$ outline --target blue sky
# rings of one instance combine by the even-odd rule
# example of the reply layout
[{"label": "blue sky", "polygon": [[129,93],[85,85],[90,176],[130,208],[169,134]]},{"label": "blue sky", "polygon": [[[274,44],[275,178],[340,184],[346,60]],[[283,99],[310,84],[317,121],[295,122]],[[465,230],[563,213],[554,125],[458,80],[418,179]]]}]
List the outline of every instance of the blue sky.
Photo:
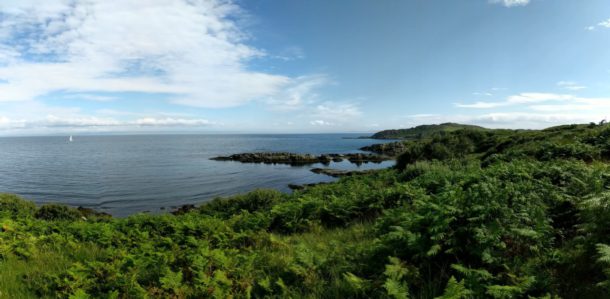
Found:
[{"label": "blue sky", "polygon": [[406,1],[339,0],[335,1],[313,0],[183,1],[179,0],[71,1],[4,0],[0,4],[0,135],[54,134],[61,133],[178,131],[187,132],[364,132],[449,121],[510,128],[539,128],[566,123],[597,122],[610,116],[610,6],[606,0],[452,0]]}]

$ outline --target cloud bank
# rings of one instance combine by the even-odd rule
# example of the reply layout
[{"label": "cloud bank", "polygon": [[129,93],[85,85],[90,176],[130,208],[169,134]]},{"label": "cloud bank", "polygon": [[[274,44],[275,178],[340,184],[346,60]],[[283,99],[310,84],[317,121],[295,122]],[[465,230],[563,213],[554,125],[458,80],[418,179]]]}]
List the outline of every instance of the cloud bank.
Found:
[{"label": "cloud bank", "polygon": [[54,1],[11,0],[0,2],[0,89],[0,101],[27,101],[54,92],[135,92],[168,94],[174,103],[199,107],[234,107],[255,99],[273,95],[292,82],[290,77],[248,70],[247,61],[266,55],[262,51],[246,45],[248,35],[239,29],[235,19],[246,14],[238,6],[227,0],[186,1],[180,0],[140,0],[106,1],[99,0],[77,1],[60,0]]},{"label": "cloud bank", "polygon": [[455,105],[460,108],[486,109],[499,107],[516,106],[522,109],[536,109],[536,107],[549,107],[549,110],[555,111],[564,110],[569,111],[577,107],[581,110],[604,111],[610,111],[610,98],[593,98],[581,97],[569,94],[539,93],[520,93],[520,94],[508,96],[505,100],[493,102],[476,102],[471,104],[457,103]]},{"label": "cloud bank", "polygon": [[496,3],[504,5],[505,7],[524,6],[529,4],[530,2],[530,0],[490,0],[491,3]]},{"label": "cloud bank", "polygon": [[47,115],[45,118],[37,120],[13,119],[6,117],[0,117],[0,130],[25,129],[52,129],[57,128],[76,129],[99,128],[107,129],[114,128],[134,129],[140,127],[155,127],[159,128],[166,127],[203,127],[215,124],[205,119],[192,119],[164,117],[147,117],[126,121],[113,118],[90,116],[80,116],[71,118],[65,117],[59,117],[55,115]]},{"label": "cloud bank", "polygon": [[[522,93],[511,95],[500,101],[480,101],[472,103],[456,103],[455,107],[467,109],[476,113],[450,116],[434,115],[426,115],[422,117],[410,116],[410,120],[429,121],[444,118],[448,121],[464,122],[495,127],[530,128],[542,128],[559,124],[596,122],[610,118],[610,98],[600,98],[584,97],[571,94],[539,93]],[[557,84],[565,89],[574,90],[580,90],[579,85],[569,84]],[[502,112],[493,112],[477,113],[482,110],[489,110],[502,107]]]},{"label": "cloud bank", "polygon": [[[131,99],[120,94],[135,93],[163,98],[164,102],[174,105],[202,108],[232,108],[252,103],[265,105],[270,111],[298,115],[304,125],[335,124],[342,124],[362,114],[355,103],[328,101],[317,94],[322,87],[335,84],[324,74],[286,76],[252,69],[250,65],[253,60],[267,58],[284,60],[305,59],[304,51],[298,47],[288,47],[278,54],[269,54],[248,44],[253,38],[243,28],[242,21],[249,18],[248,14],[231,0],[133,0],[115,1],[93,0],[80,1],[66,0],[43,1],[25,0],[0,1],[0,130],[39,128],[104,128],[113,129],[152,126],[157,127],[202,126],[215,124],[194,115],[179,117],[157,117],[160,113],[134,113],[133,109],[120,111]],[[51,105],[49,98],[58,95],[67,102],[71,101],[71,107]],[[87,102],[93,106],[110,102],[112,109],[86,110]]]}]

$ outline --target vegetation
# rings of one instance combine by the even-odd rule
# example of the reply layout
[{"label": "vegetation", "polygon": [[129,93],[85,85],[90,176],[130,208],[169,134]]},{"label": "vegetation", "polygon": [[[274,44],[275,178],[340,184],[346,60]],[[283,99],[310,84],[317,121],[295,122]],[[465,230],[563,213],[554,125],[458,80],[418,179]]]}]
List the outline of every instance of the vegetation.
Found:
[{"label": "vegetation", "polygon": [[342,178],[336,183],[313,186],[290,194],[261,190],[212,202],[175,215],[138,215],[116,219],[55,205],[38,207],[13,195],[0,195],[0,298],[247,298],[251,297],[336,298],[610,298],[610,132],[610,125],[592,124],[556,127],[541,131],[463,130],[434,134],[428,138],[407,142],[407,151],[398,158],[397,168]]},{"label": "vegetation", "polygon": [[407,129],[402,129],[386,130],[378,132],[372,135],[371,138],[376,139],[419,139],[423,138],[442,132],[450,132],[467,129],[472,130],[486,130],[485,128],[473,125],[468,125],[453,123],[441,123],[443,124],[427,125],[422,125]]}]

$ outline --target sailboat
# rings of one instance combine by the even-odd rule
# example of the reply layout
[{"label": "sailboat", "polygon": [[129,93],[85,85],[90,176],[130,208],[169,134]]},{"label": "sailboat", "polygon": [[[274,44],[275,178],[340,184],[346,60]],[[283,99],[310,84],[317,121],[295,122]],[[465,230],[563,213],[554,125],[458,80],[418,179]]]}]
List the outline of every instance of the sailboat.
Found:
[{"label": "sailboat", "polygon": [[69,137],[69,142],[73,142],[73,137],[71,134]]}]

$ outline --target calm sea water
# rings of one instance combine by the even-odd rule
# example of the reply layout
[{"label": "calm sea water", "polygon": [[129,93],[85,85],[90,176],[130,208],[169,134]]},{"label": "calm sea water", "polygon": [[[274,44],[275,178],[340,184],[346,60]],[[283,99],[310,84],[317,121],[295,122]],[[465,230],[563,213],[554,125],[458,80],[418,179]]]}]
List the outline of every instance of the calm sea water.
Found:
[{"label": "calm sea water", "polygon": [[[309,169],[323,165],[297,166],[257,164],[249,164],[208,160],[212,157],[244,152],[281,151],[318,154],[359,152],[358,148],[383,141],[363,139],[345,139],[359,136],[347,134],[312,134],[308,135],[146,135],[124,136],[74,136],[74,142],[68,142],[68,137],[12,137],[0,138],[0,192],[18,194],[37,203],[55,202],[92,208],[118,216],[124,216],[143,211],[158,212],[186,204],[198,204],[219,196],[226,196],[245,192],[258,188],[273,188],[290,193],[287,184],[303,184],[336,180],[328,176],[311,173]],[[329,167],[339,169],[365,169],[390,167],[394,163],[389,161],[379,164],[365,164],[357,166],[348,162],[332,163]]]}]

